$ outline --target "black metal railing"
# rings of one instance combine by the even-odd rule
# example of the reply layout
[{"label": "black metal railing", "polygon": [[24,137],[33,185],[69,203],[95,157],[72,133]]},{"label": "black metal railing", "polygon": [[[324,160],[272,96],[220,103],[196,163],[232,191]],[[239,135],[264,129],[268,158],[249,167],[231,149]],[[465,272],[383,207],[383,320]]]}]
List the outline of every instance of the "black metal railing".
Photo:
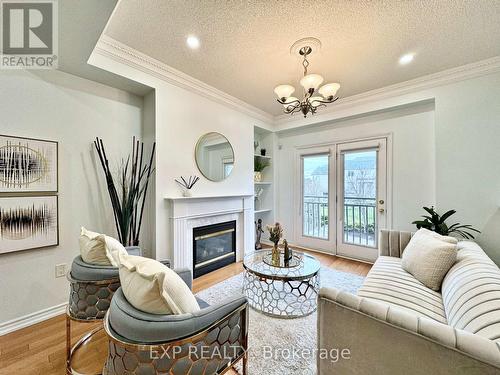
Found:
[{"label": "black metal railing", "polygon": [[[343,220],[344,226],[344,242],[369,246],[375,246],[376,210],[376,198],[369,198],[344,197],[344,216]],[[328,239],[329,221],[329,212],[328,195],[319,196],[311,195],[305,195],[303,202],[303,234],[307,236],[325,239]]]},{"label": "black metal railing", "polygon": [[305,195],[303,203],[304,204],[303,211],[303,232],[305,236],[315,237],[324,239],[328,239],[328,222],[329,218],[328,195],[319,196]]},{"label": "black metal railing", "polygon": [[348,243],[357,244],[368,246],[375,246],[376,210],[376,198],[344,197],[344,219],[343,223],[344,235],[344,242]]}]

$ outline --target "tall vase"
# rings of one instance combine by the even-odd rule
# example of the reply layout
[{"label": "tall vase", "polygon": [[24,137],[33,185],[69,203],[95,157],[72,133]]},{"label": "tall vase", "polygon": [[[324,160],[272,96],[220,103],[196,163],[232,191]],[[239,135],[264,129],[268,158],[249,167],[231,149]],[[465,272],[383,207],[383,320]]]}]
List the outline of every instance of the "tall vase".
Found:
[{"label": "tall vase", "polygon": [[280,251],[278,245],[278,243],[275,243],[272,250],[272,262],[274,266],[279,266],[280,262]]}]

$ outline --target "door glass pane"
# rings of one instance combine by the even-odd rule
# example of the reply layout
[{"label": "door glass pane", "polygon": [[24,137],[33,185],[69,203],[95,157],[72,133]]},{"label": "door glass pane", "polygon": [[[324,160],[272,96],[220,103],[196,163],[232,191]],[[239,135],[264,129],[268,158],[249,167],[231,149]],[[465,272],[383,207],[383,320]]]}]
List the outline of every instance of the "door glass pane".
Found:
[{"label": "door glass pane", "polygon": [[329,239],[328,229],[329,215],[328,195],[329,189],[329,155],[315,155],[313,156],[305,156],[302,158],[303,182],[303,235],[323,239]]},{"label": "door glass pane", "polygon": [[344,173],[343,221],[343,239],[344,243],[354,244],[372,247],[376,247],[377,218],[376,209],[377,183],[377,150],[364,150],[362,151],[343,153]]}]

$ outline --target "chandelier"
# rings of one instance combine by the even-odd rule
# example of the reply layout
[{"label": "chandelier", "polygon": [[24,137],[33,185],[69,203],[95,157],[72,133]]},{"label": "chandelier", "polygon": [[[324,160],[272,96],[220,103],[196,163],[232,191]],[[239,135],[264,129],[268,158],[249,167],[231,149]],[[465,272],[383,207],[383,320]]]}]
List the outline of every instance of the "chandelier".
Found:
[{"label": "chandelier", "polygon": [[296,89],[291,85],[285,84],[277,86],[274,91],[278,97],[277,101],[284,106],[284,113],[292,114],[300,111],[306,118],[309,113],[314,114],[319,107],[324,107],[328,104],[332,103],[339,99],[336,94],[341,85],[337,83],[327,83],[320,87],[324,80],[322,76],[318,74],[308,74],[308,68],[309,64],[308,57],[313,51],[313,45],[317,50],[321,45],[320,41],[314,38],[308,38],[297,41],[291,48],[291,52],[297,51],[303,59],[302,63],[304,71],[304,75],[299,84],[303,87],[303,99],[300,100],[292,95]]}]

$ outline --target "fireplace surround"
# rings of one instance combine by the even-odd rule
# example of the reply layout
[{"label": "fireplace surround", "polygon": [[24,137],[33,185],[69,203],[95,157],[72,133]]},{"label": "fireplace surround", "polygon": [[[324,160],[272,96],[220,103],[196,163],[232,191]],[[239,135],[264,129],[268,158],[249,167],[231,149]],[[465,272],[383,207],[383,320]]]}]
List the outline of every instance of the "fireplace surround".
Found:
[{"label": "fireplace surround", "polygon": [[196,228],[230,222],[235,222],[235,262],[242,261],[245,251],[253,251],[254,245],[254,235],[255,231],[253,209],[253,195],[244,195],[177,197],[167,198],[168,222],[167,230],[168,248],[163,256],[172,260],[174,268],[188,268],[194,273],[194,254],[193,250],[194,242],[193,235]]}]

